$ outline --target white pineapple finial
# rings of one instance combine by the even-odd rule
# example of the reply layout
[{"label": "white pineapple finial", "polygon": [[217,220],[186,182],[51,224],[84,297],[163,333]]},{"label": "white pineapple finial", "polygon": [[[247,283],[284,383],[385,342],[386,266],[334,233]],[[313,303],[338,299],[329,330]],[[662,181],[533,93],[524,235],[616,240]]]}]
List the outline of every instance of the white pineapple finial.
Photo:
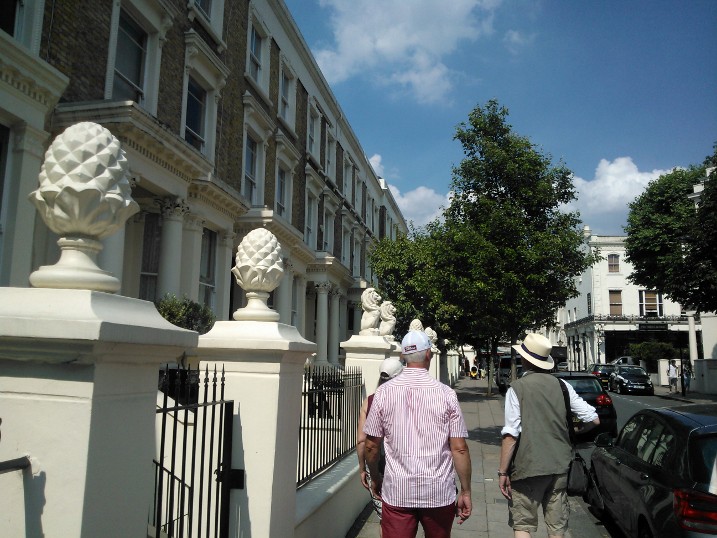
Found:
[{"label": "white pineapple finial", "polygon": [[139,211],[139,205],[131,198],[131,187],[127,178],[127,160],[118,140],[105,128],[93,122],[82,122],[71,126],[55,138],[47,151],[39,176],[39,188],[31,193],[29,199],[36,207],[47,226],[60,237],[61,258],[55,265],[41,267],[30,275],[30,282],[34,287],[84,289],[114,293],[120,289],[120,283],[111,273],[101,270],[96,264],[96,255],[104,248],[100,240],[118,230],[130,216]]},{"label": "white pineapple finial", "polygon": [[279,313],[269,308],[267,302],[269,295],[280,283],[284,271],[283,266],[281,246],[274,234],[263,228],[257,228],[248,233],[238,246],[235,259],[236,265],[231,269],[237,282],[246,292],[248,302],[246,307],[238,309],[233,316],[235,320],[272,321],[278,321],[280,317]]}]

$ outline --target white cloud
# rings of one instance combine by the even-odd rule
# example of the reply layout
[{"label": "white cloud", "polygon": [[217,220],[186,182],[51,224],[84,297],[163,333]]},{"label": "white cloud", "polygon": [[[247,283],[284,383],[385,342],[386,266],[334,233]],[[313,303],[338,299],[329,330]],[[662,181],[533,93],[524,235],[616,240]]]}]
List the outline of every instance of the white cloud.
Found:
[{"label": "white cloud", "polygon": [[536,34],[526,35],[516,30],[508,30],[504,36],[503,40],[511,54],[517,54],[522,51],[525,47],[530,46],[535,40]]},{"label": "white cloud", "polygon": [[593,232],[599,235],[624,235],[623,227],[625,226],[628,212],[628,204],[644,191],[649,182],[671,170],[653,170],[649,172],[641,172],[633,161],[631,157],[619,157],[611,161],[602,158],[595,171],[595,177],[590,181],[576,176],[573,181],[577,192],[577,201],[570,204],[569,209],[579,209],[583,223],[590,226]]},{"label": "white cloud", "polygon": [[375,173],[380,177],[384,177],[384,168],[382,162],[382,156],[379,154],[375,154],[368,159]]},{"label": "white cloud", "polygon": [[492,32],[492,16],[502,0],[365,0],[321,0],[321,5],[332,10],[331,21],[335,44],[313,51],[325,77],[331,83],[339,83],[353,76],[369,73],[375,82],[408,91],[420,102],[427,103],[445,100],[452,87],[454,75],[442,60],[456,50],[462,40],[472,40]]},{"label": "white cloud", "polygon": [[389,184],[389,188],[398,206],[407,222],[413,222],[414,226],[418,227],[423,226],[436,219],[442,217],[443,209],[449,205],[449,199],[447,195],[443,195],[430,188],[422,186],[403,194],[394,186]]}]

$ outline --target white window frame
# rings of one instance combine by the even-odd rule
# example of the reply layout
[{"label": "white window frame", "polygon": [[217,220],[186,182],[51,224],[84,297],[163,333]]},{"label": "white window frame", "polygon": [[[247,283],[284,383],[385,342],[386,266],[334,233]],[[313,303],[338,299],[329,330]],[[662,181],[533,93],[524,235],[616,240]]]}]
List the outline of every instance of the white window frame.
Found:
[{"label": "white window frame", "polygon": [[187,6],[189,10],[188,17],[189,21],[197,20],[217,44],[217,52],[222,53],[227,47],[226,43],[223,38],[223,30],[224,8],[225,0],[209,0],[210,8],[208,13],[201,7],[199,0],[187,0]]},{"label": "white window frame", "polygon": [[[266,167],[266,159],[269,140],[276,127],[275,123],[271,119],[253,95],[247,91],[243,96],[244,114],[242,160],[242,173],[244,170],[244,157],[246,153],[246,144],[249,137],[253,138],[258,144],[256,188],[255,199],[249,201],[252,206],[264,206],[264,198]],[[245,195],[243,188],[243,177],[242,180],[242,195]]]},{"label": "white window frame", "polygon": [[321,134],[321,115],[313,97],[310,101],[307,113],[307,144],[306,151],[308,157],[311,157],[318,167],[320,162]]},{"label": "white window frame", "polygon": [[[270,65],[270,53],[271,35],[266,24],[253,4],[250,7],[250,14],[247,35],[246,68],[245,77],[260,94],[263,100],[269,103]],[[260,47],[260,55],[257,59],[252,52],[252,41],[253,31],[262,39]],[[258,74],[256,78],[252,75],[250,67],[254,60],[258,60],[259,67]]]},{"label": "white window frame", "polygon": [[325,189],[323,199],[324,204],[323,227],[323,250],[328,253],[333,254],[335,242],[334,233],[334,226],[336,214],[340,205],[338,200],[329,189]]},{"label": "white window frame", "polygon": [[[652,306],[654,304],[656,307],[656,311],[650,310],[649,312],[655,312],[654,317],[664,317],[664,303],[662,293],[652,290],[639,290],[639,315],[642,317],[653,317],[653,315],[649,314],[647,309],[648,305]],[[655,303],[648,303],[646,302],[646,293],[655,294]]]},{"label": "white window frame", "polygon": [[285,125],[290,132],[295,138],[296,110],[296,89],[297,77],[288,60],[283,53],[281,57],[279,80],[278,104],[279,118]]},{"label": "white window frame", "polygon": [[305,166],[306,180],[305,209],[305,216],[304,239],[306,244],[310,247],[312,251],[316,251],[318,243],[318,234],[319,218],[318,209],[319,201],[322,191],[322,184],[321,179],[310,165]]},{"label": "white window frame", "polygon": [[[218,243],[219,239],[217,232],[206,227],[202,229],[202,240],[200,252],[200,266],[199,270],[198,295],[199,301],[207,306],[214,311],[216,306],[216,288]],[[201,273],[207,254],[206,260],[210,267],[210,274],[205,278]],[[205,238],[210,238],[208,246],[205,243]],[[205,252],[205,247],[208,247],[209,252]]]},{"label": "white window frame", "polygon": [[353,177],[354,167],[353,162],[349,159],[344,159],[343,187],[343,194],[346,200],[349,201],[351,197],[351,193],[353,184]]},{"label": "white window frame", "polygon": [[205,143],[202,153],[210,162],[214,162],[215,156],[216,132],[216,122],[220,93],[226,83],[229,72],[227,68],[211,50],[206,43],[193,29],[185,33],[185,50],[184,73],[182,103],[180,127],[180,137],[184,140],[186,123],[186,112],[188,92],[188,84],[190,76],[206,90],[206,106],[204,124]]},{"label": "white window frame", "polygon": [[327,128],[326,133],[326,149],[324,169],[327,178],[336,184],[336,140],[331,131],[331,129]]},{"label": "white window frame", "polygon": [[33,56],[37,56],[40,51],[45,2],[44,0],[8,0],[16,2],[16,11],[12,38],[26,47],[30,51]]},{"label": "white window frame", "polygon": [[[620,255],[615,253],[610,253],[606,258],[608,266],[608,274],[616,274],[620,273]],[[616,259],[616,262],[611,262],[611,259]],[[613,267],[617,268],[613,271],[612,269]]]},{"label": "white window frame", "polygon": [[[258,187],[261,167],[259,162],[263,161],[260,149],[262,142],[257,140],[253,133],[247,131],[244,144],[244,151],[242,155],[243,169],[241,189],[241,193],[249,202],[251,206],[257,206],[259,201],[258,194]],[[253,150],[254,158],[253,169],[249,169],[247,156],[251,147]],[[251,190],[247,187],[251,183]]]},{"label": "white window frame", "polygon": [[[275,213],[288,222],[292,222],[293,210],[293,190],[294,178],[301,156],[290,141],[284,134],[279,132],[275,135],[276,151],[276,179],[277,185],[275,191]],[[284,170],[286,174],[285,194],[286,198],[284,202],[285,211],[283,215],[278,215],[278,211],[277,206],[279,202],[278,197],[278,190],[279,174],[280,170]]]},{"label": "white window frame", "polygon": [[113,91],[120,17],[120,13],[124,10],[147,34],[147,39],[143,73],[143,101],[136,103],[155,117],[157,113],[158,95],[162,53],[162,46],[165,40],[166,33],[172,25],[177,13],[167,3],[160,0],[118,0],[113,3],[113,8],[111,16],[108,58],[105,76],[104,98],[108,100],[113,98]]}]

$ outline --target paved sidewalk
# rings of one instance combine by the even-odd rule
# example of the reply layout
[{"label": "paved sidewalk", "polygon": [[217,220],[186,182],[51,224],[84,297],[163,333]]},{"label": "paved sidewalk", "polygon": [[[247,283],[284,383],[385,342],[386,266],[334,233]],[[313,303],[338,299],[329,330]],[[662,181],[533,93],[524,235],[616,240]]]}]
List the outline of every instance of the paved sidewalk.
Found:
[{"label": "paved sidewalk", "polygon": [[[487,380],[474,380],[462,377],[455,388],[457,392],[469,433],[468,443],[472,462],[472,488],[473,514],[463,525],[454,524],[452,536],[456,538],[513,538],[513,531],[508,525],[508,504],[500,492],[497,481],[501,437],[500,432],[504,422],[504,398],[494,390],[491,396],[487,396]],[[565,536],[575,538],[601,538],[611,536],[587,510],[581,499],[571,496],[570,532]],[[379,522],[375,513],[368,508],[359,518],[345,538],[375,538],[379,536]],[[535,536],[548,536],[541,515],[539,528]],[[419,525],[419,537],[424,537]]]}]

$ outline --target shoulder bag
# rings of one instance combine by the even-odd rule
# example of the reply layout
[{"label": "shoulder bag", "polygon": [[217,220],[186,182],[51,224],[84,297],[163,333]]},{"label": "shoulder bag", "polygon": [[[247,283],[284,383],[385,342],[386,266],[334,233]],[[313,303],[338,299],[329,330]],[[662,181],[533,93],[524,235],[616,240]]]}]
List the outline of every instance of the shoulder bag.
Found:
[{"label": "shoulder bag", "polygon": [[562,381],[558,379],[564,398],[566,410],[566,422],[572,447],[572,456],[568,471],[568,475],[567,492],[569,496],[584,496],[588,491],[590,484],[589,472],[586,463],[575,447],[575,436],[572,421],[572,414],[570,408],[569,395],[567,389]]}]

